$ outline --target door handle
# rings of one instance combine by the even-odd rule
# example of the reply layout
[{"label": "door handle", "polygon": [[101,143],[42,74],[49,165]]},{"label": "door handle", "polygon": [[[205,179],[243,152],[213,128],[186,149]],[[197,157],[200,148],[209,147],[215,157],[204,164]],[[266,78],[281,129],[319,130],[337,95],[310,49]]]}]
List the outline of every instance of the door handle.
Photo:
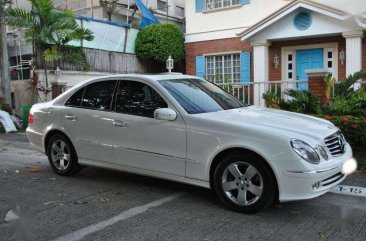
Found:
[{"label": "door handle", "polygon": [[67,119],[73,121],[74,121],[78,118],[74,115],[68,114],[64,117]]},{"label": "door handle", "polygon": [[113,121],[114,126],[119,127],[127,127],[127,123],[123,121],[119,120],[114,120],[116,121]]}]

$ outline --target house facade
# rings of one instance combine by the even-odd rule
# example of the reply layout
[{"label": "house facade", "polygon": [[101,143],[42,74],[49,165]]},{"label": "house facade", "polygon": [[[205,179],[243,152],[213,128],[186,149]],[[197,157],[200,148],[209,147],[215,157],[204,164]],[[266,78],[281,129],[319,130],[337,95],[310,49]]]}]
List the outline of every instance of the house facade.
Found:
[{"label": "house facade", "polygon": [[[311,82],[311,77],[322,74],[330,74],[338,80],[343,80],[347,76],[366,67],[366,40],[364,32],[366,28],[366,1],[352,0],[297,0],[293,1],[285,0],[195,0],[186,2],[186,70],[188,74],[196,75],[218,83],[229,83],[243,85],[252,83],[253,88],[250,93],[261,96],[267,90],[264,85],[253,85],[253,83],[263,83],[281,81],[287,83],[286,87],[308,89]],[[263,99],[259,98],[254,100],[256,105],[264,105]]]}]

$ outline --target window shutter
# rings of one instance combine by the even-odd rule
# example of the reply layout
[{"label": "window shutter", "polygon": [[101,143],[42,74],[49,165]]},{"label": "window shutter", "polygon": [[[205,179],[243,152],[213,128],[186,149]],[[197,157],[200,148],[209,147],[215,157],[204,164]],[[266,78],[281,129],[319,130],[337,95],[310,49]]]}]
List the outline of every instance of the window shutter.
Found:
[{"label": "window shutter", "polygon": [[204,9],[204,4],[205,0],[195,0],[196,2],[196,12],[202,12]]},{"label": "window shutter", "polygon": [[196,76],[202,78],[204,78],[205,72],[205,57],[203,56],[196,56]]},{"label": "window shutter", "polygon": [[240,82],[243,83],[248,83],[250,82],[251,72],[250,52],[241,52],[240,55]]},{"label": "window shutter", "polygon": [[240,0],[240,4],[242,5],[251,3],[250,2],[250,0]]}]

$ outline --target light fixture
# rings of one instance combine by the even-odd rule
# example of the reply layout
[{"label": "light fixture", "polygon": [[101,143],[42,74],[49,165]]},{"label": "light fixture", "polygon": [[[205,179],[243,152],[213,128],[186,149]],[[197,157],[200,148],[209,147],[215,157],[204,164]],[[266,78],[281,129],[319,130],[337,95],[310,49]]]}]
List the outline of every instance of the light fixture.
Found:
[{"label": "light fixture", "polygon": [[174,67],[174,61],[170,55],[169,55],[168,59],[166,61],[166,68],[167,68],[169,73],[171,73],[171,71]]},{"label": "light fixture", "polygon": [[344,65],[345,59],[345,51],[342,49],[339,54],[339,59],[342,65]]},{"label": "light fixture", "polygon": [[280,64],[280,59],[278,55],[276,53],[273,59],[273,63],[276,69],[277,69]]}]

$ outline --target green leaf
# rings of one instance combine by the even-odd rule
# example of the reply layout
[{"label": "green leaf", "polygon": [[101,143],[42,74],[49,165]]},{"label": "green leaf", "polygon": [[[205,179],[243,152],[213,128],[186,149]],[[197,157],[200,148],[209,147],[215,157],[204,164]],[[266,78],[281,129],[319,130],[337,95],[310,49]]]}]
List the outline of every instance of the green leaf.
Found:
[{"label": "green leaf", "polygon": [[44,57],[47,62],[50,62],[59,60],[61,58],[61,54],[58,52],[57,48],[53,47],[49,49],[46,49],[44,52]]},{"label": "green leaf", "polygon": [[71,41],[76,40],[80,41],[84,40],[91,41],[94,39],[93,32],[78,25],[75,14],[70,10],[64,10],[60,11],[55,9],[51,0],[29,0],[32,6],[31,10],[27,10],[15,8],[8,9],[5,13],[5,20],[8,25],[17,28],[25,28],[24,36],[25,40],[34,42],[37,50],[43,52],[44,61],[49,62],[56,61],[63,59],[68,61],[77,62],[83,65],[85,69],[91,68],[90,67],[84,53],[81,49],[71,49],[67,45]]},{"label": "green leaf", "polygon": [[153,24],[139,31],[135,43],[135,50],[136,54],[140,59],[145,60],[153,60],[164,64],[170,54],[175,61],[179,61],[183,59],[185,55],[184,48],[184,36],[179,28],[172,24]]}]

